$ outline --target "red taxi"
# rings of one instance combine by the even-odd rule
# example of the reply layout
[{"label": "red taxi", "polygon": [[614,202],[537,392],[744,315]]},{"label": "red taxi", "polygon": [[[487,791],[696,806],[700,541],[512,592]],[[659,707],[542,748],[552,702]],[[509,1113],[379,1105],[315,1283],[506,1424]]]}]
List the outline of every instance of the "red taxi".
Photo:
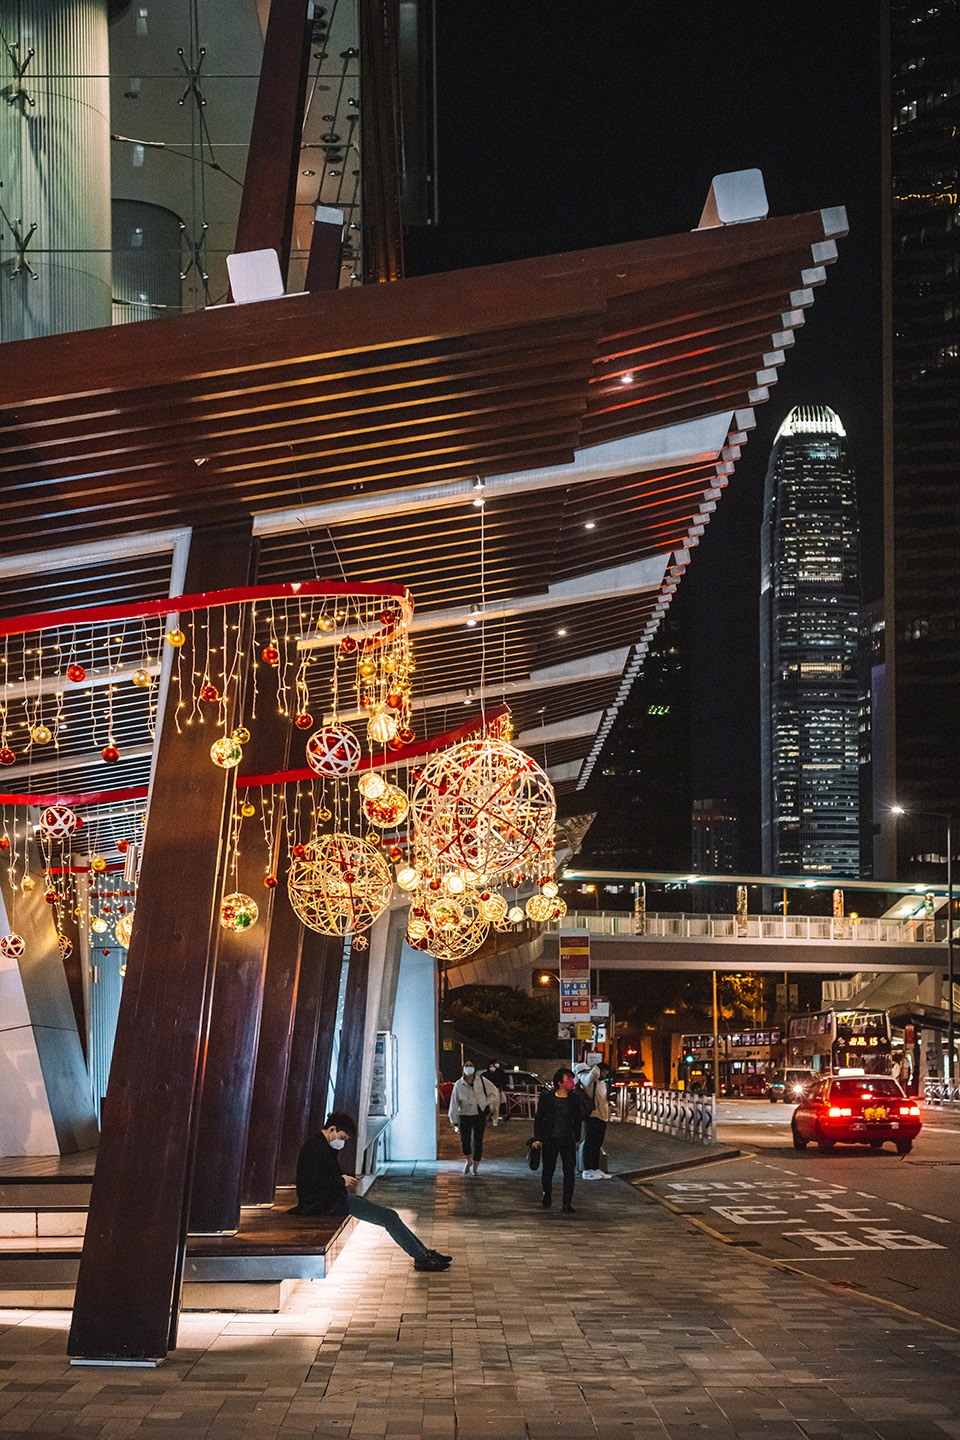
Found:
[{"label": "red taxi", "polygon": [[886,1140],[893,1141],[900,1155],[908,1153],[922,1125],[920,1107],[915,1097],[908,1097],[892,1076],[845,1073],[838,1076],[827,1077],[811,1086],[796,1107],[791,1120],[794,1148],[801,1150],[814,1140],[821,1152],[830,1152],[837,1143],[864,1144],[878,1150]]}]

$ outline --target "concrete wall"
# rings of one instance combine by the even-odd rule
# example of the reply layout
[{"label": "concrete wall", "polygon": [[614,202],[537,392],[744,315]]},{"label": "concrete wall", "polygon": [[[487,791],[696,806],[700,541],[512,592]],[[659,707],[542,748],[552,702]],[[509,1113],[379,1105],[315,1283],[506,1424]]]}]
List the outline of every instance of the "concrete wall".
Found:
[{"label": "concrete wall", "polygon": [[387,1133],[387,1157],[393,1161],[435,1160],[437,1155],[437,1063],[438,1041],[436,962],[430,954],[414,950],[404,941],[402,946],[393,1015],[393,1028],[398,1044],[398,1111]]}]

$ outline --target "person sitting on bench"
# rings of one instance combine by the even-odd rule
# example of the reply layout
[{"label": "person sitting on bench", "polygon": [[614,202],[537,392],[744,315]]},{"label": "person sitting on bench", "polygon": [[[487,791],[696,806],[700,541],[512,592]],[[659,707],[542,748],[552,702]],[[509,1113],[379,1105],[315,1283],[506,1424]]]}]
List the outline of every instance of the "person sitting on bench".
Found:
[{"label": "person sitting on bench", "polygon": [[348,1194],[357,1184],[356,1177],[341,1172],[337,1153],[357,1132],[356,1121],[343,1111],[330,1113],[321,1132],[305,1143],[298,1157],[296,1180],[298,1205],[289,1213],[303,1215],[352,1216],[357,1219],[382,1227],[405,1252],[413,1258],[415,1271],[442,1271],[449,1267],[452,1257],[427,1248],[403,1222],[396,1211],[354,1194]]}]

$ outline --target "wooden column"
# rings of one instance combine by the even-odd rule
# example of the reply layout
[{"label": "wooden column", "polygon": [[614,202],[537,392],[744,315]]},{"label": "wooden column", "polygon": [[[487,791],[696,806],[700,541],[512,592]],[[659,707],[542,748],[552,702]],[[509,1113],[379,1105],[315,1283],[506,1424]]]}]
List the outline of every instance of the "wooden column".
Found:
[{"label": "wooden column", "polygon": [[[339,1050],[334,1109],[348,1113],[360,1124],[359,1112],[361,1096],[369,966],[367,952],[357,952],[354,948],[350,956]],[[346,1173],[355,1173],[357,1157],[357,1137],[347,1141],[342,1154],[343,1167]]]},{"label": "wooden column", "polygon": [[[342,941],[306,930],[303,939],[299,984],[277,1172],[277,1185],[289,1185],[294,1182],[298,1155],[312,1121],[312,1097],[317,1077],[318,1047],[318,1040],[334,1023],[342,962]],[[326,1068],[329,1075],[329,1051],[326,1051]],[[323,1087],[325,1102],[326,1086],[325,1081]]]},{"label": "wooden column", "polygon": [[312,29],[305,0],[272,0],[270,8],[238,222],[236,252],[273,248],[277,251],[284,280],[288,270]]},{"label": "wooden column", "polygon": [[[210,726],[175,727],[177,692],[172,686],[165,709],[141,873],[140,895],[128,960],[68,1346],[69,1354],[89,1359],[160,1360],[175,1340],[179,1284],[183,1262],[192,1143],[211,999],[224,825],[235,776],[210,762]],[[253,549],[250,520],[194,530],[185,579],[186,592],[247,584]],[[182,674],[191,674],[193,655],[190,638],[182,652]]]},{"label": "wooden column", "polygon": [[322,1128],[328,1107],[329,1087],[343,957],[343,942],[338,940],[333,947],[330,959],[324,972],[320,1006],[320,1014],[306,1128],[307,1135]]},{"label": "wooden column", "polygon": [[[189,1215],[190,1233],[233,1232],[239,1225],[243,1166],[254,1084],[266,963],[276,891],[264,886],[264,876],[276,872],[283,819],[282,801],[274,818],[275,833],[271,854],[259,814],[242,824],[236,880],[229,878],[223,883],[253,897],[260,910],[257,924],[237,934],[220,930],[197,1134],[196,1154]],[[278,670],[262,665],[258,674],[257,719],[244,716],[252,737],[245,747],[243,768],[255,774],[287,768],[293,719],[277,710]]]},{"label": "wooden column", "polygon": [[[242,1179],[242,1203],[246,1205],[271,1205],[274,1199],[281,1134],[290,1063],[304,930],[289,902],[283,878],[274,900],[267,956],[256,1063]],[[287,872],[286,837],[282,835],[277,873],[282,876]]]}]

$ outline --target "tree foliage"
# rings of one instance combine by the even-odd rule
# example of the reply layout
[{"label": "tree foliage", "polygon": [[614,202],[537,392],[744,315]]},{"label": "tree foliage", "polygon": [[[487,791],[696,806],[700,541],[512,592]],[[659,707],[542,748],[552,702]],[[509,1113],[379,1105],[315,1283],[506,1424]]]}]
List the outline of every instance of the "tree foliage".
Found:
[{"label": "tree foliage", "polygon": [[532,1058],[556,1056],[559,1044],[557,1034],[558,1008],[555,988],[549,997],[532,996],[512,987],[473,985],[454,990],[443,1008],[444,1018],[451,1019],[462,1034],[476,1041],[492,1052]]}]

